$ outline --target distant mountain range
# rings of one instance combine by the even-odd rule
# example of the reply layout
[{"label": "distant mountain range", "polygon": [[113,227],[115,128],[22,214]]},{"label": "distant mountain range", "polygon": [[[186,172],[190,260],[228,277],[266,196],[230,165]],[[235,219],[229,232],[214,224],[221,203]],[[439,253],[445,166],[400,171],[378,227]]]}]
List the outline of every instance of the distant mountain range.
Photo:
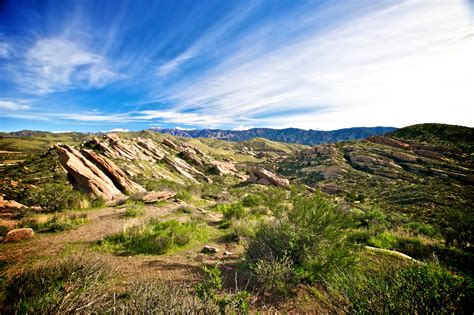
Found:
[{"label": "distant mountain range", "polygon": [[264,138],[273,141],[311,145],[349,140],[366,138],[370,136],[380,135],[397,130],[393,127],[356,127],[329,131],[309,130],[305,130],[294,128],[281,129],[261,128],[256,128],[240,131],[232,130],[210,129],[192,130],[157,128],[150,129],[162,133],[167,133],[176,136],[192,138],[211,138],[232,141],[242,141],[254,138]]}]

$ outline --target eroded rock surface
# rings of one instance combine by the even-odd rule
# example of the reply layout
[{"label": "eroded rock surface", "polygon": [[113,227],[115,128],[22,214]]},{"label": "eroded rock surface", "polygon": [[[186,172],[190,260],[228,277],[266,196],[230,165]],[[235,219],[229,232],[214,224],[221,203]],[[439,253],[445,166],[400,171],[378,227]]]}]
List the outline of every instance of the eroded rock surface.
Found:
[{"label": "eroded rock surface", "polygon": [[266,185],[273,185],[286,188],[289,188],[290,186],[289,180],[280,175],[265,169],[261,167],[257,167],[252,170],[252,173],[248,181],[252,183],[256,183]]}]

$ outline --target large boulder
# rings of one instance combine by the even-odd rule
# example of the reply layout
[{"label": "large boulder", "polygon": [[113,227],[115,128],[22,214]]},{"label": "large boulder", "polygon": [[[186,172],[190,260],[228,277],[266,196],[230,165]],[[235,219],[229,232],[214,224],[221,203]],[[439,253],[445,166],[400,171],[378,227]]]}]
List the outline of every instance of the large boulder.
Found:
[{"label": "large boulder", "polygon": [[273,185],[286,188],[289,188],[290,186],[289,180],[280,175],[270,171],[261,167],[257,167],[252,170],[252,173],[249,179],[249,182],[254,183],[256,183],[266,185]]},{"label": "large boulder", "polygon": [[14,229],[8,232],[2,241],[7,242],[14,242],[29,239],[33,237],[34,233],[32,229],[30,228],[21,228],[17,229]]}]

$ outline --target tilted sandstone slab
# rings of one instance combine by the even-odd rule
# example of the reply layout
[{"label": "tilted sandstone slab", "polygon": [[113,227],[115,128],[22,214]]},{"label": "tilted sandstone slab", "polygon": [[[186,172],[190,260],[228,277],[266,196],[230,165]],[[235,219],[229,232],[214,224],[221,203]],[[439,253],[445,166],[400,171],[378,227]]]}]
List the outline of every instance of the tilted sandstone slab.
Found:
[{"label": "tilted sandstone slab", "polygon": [[280,175],[265,169],[261,167],[257,167],[252,170],[252,174],[250,178],[249,177],[249,182],[262,184],[267,185],[271,184],[277,186],[287,188],[291,187],[290,186],[289,180]]},{"label": "tilted sandstone slab", "polygon": [[108,176],[119,190],[128,194],[137,193],[146,191],[145,189],[136,183],[130,180],[122,170],[114,163],[110,160],[89,149],[84,149],[80,151],[87,159],[95,164],[102,172]]},{"label": "tilted sandstone slab", "polygon": [[196,169],[190,165],[185,161],[179,158],[175,157],[166,156],[164,159],[165,162],[179,173],[194,182],[198,183],[198,181],[194,178],[193,174],[201,177],[207,181],[208,183],[212,183],[212,180],[204,174]]},{"label": "tilted sandstone slab", "polygon": [[171,191],[164,191],[158,192],[152,191],[143,196],[143,198],[142,199],[144,203],[154,203],[156,202],[170,199],[176,196],[176,193]]},{"label": "tilted sandstone slab", "polygon": [[100,197],[101,197],[107,201],[124,197],[122,193],[114,184],[112,180],[93,163],[87,159],[76,149],[66,144],[57,143],[55,146],[57,153],[58,151],[60,162],[73,179],[75,187],[80,190],[94,195]]}]

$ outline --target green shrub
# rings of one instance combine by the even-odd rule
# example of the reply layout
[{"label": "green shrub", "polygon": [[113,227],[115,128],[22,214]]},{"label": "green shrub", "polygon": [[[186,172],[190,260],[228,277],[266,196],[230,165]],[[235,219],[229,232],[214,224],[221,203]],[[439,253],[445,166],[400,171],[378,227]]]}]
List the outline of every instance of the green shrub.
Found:
[{"label": "green shrub", "polygon": [[393,249],[397,247],[398,245],[398,241],[397,237],[390,232],[389,231],[385,231],[383,232],[370,238],[367,243],[372,246],[385,249]]},{"label": "green shrub", "polygon": [[366,212],[363,212],[356,214],[356,220],[359,224],[358,223],[359,227],[369,228],[373,228],[375,227],[383,229],[390,227],[390,223],[387,217],[383,212],[378,209],[374,208]]},{"label": "green shrub", "polygon": [[235,203],[233,204],[222,204],[217,206],[217,210],[223,213],[224,217],[224,219],[228,221],[232,219],[241,219],[245,217],[247,213],[246,209],[243,207],[241,203]]},{"label": "green shrub", "polygon": [[219,294],[219,291],[222,290],[223,286],[221,271],[216,264],[214,267],[209,267],[203,266],[202,270],[204,273],[204,279],[195,286],[195,292],[199,299],[206,305],[212,306],[217,305],[221,314],[247,314],[250,306],[250,293],[246,291],[238,291],[233,294]]},{"label": "green shrub", "polygon": [[345,231],[350,225],[348,217],[321,195],[316,194],[310,197],[298,196],[292,197],[292,208],[286,213],[281,215],[271,222],[262,223],[255,236],[251,238],[246,249],[246,257],[251,266],[263,261],[269,262],[289,259],[294,270],[295,277],[294,282],[304,281],[313,282],[320,280],[337,270],[351,266],[354,261],[353,249],[348,240]]},{"label": "green shrub", "polygon": [[264,291],[279,294],[286,294],[290,290],[292,283],[294,274],[293,265],[289,257],[284,257],[280,259],[258,260],[251,268],[253,273],[256,277],[261,286]]},{"label": "green shrub", "polygon": [[101,261],[82,258],[70,258],[53,263],[46,264],[33,269],[26,270],[14,276],[7,281],[5,289],[5,299],[3,309],[6,313],[17,313],[21,314],[34,313],[50,314],[55,313],[70,313],[78,310],[85,313],[95,313],[99,307],[107,306],[107,291],[103,284],[106,274],[106,269]]},{"label": "green shrub", "polygon": [[176,194],[176,198],[177,198],[183,201],[188,201],[192,200],[193,196],[189,191],[185,190],[181,190]]},{"label": "green shrub", "polygon": [[55,183],[43,184],[39,189],[31,189],[26,199],[26,204],[33,206],[39,206],[48,211],[61,211],[73,209],[86,208],[90,206],[88,198],[86,195],[74,189],[70,186],[63,184]]},{"label": "green shrub", "polygon": [[396,268],[385,266],[376,272],[356,273],[343,273],[333,281],[338,284],[332,287],[333,292],[339,292],[339,296],[343,296],[348,307],[342,311],[350,313],[402,314],[464,313],[472,310],[473,293],[474,283],[469,279],[453,275],[439,266],[432,264],[415,264],[404,267]]},{"label": "green shrub", "polygon": [[141,201],[135,201],[127,200],[126,205],[125,217],[137,217],[143,215],[145,212],[145,207],[143,202]]},{"label": "green shrub", "polygon": [[173,220],[161,222],[155,219],[151,219],[148,223],[142,225],[130,227],[121,232],[106,237],[101,243],[105,246],[111,246],[113,250],[124,251],[130,254],[163,254],[173,249],[179,248],[190,244],[194,241],[205,241],[208,237],[208,229],[206,225],[201,222],[192,221],[183,223]]},{"label": "green shrub", "polygon": [[263,197],[259,195],[253,194],[249,194],[242,199],[242,202],[243,206],[248,207],[254,207],[262,205],[265,201]]},{"label": "green shrub", "polygon": [[161,191],[165,190],[178,191],[184,187],[180,184],[173,181],[168,180],[164,179],[150,179],[152,180],[147,180],[144,184],[145,188],[149,191]]},{"label": "green shrub", "polygon": [[435,227],[432,226],[432,225],[420,222],[413,221],[413,222],[406,223],[403,227],[405,228],[416,235],[424,235],[432,237],[438,236],[438,232]]}]

